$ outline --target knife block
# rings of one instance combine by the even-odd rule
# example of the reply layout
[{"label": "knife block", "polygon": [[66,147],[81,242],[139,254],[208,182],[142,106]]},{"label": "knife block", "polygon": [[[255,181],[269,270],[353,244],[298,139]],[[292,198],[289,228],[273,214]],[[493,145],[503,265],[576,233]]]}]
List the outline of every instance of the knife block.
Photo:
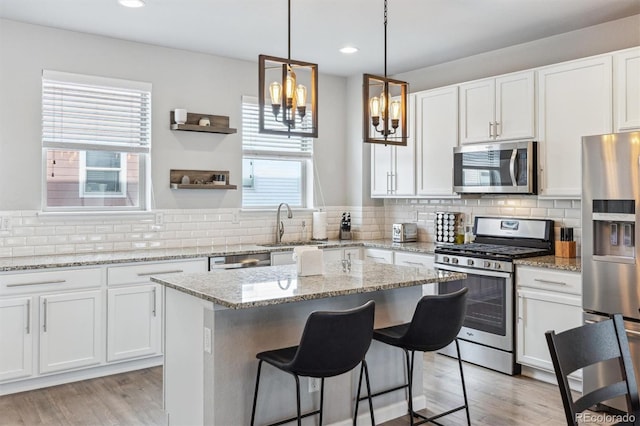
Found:
[{"label": "knife block", "polygon": [[576,258],[576,241],[555,241],[555,256],[563,258]]}]

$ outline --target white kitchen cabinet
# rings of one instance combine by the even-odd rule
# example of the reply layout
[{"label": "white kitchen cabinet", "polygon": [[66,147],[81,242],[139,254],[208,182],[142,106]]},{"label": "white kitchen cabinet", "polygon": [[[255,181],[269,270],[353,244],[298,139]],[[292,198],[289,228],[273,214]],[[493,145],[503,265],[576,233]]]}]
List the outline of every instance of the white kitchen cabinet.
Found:
[{"label": "white kitchen cabinet", "polygon": [[33,321],[33,297],[20,297],[14,298],[0,299],[0,381],[11,380],[31,376],[33,372],[33,357],[32,353],[34,344]]},{"label": "white kitchen cabinet", "polygon": [[397,146],[378,144],[374,144],[371,148],[371,196],[376,198],[387,197],[410,196],[415,196],[415,94],[409,97],[408,125],[409,133],[406,146]]},{"label": "white kitchen cabinet", "polygon": [[[550,373],[554,371],[544,333],[549,330],[560,332],[582,325],[581,277],[580,273],[522,266],[517,266],[516,274],[517,288],[517,361],[523,365],[535,368]],[[581,370],[570,376],[576,380],[581,380]],[[552,382],[553,377],[549,376]]]},{"label": "white kitchen cabinet", "polygon": [[129,286],[117,288],[111,288],[107,290],[107,304],[108,308],[107,315],[107,362],[152,355],[161,354],[161,295],[160,286],[156,284],[147,285]]},{"label": "white kitchen cabinet", "polygon": [[394,252],[390,250],[371,248],[365,247],[363,250],[363,260],[377,263],[394,264]]},{"label": "white kitchen cabinet", "polygon": [[615,131],[620,132],[640,129],[640,46],[615,53],[613,57],[614,83],[614,103]]},{"label": "white kitchen cabinet", "polygon": [[530,139],[535,137],[535,80],[533,71],[527,71],[460,84],[460,143],[464,144],[468,143],[522,139]]},{"label": "white kitchen cabinet", "polygon": [[547,197],[564,197],[579,198],[581,194],[581,136],[611,133],[612,129],[612,56],[600,56],[587,59],[574,61],[538,69],[538,133],[541,150],[541,176],[540,195]]},{"label": "white kitchen cabinet", "polygon": [[203,259],[160,262],[149,262],[120,266],[110,266],[107,270],[107,361],[112,362],[148,356],[162,355],[161,343],[162,339],[162,294],[160,286],[150,281],[150,277],[173,273],[180,273],[207,272],[207,259]]},{"label": "white kitchen cabinet", "polygon": [[39,296],[40,312],[39,332],[40,339],[39,358],[39,373],[48,373],[100,364],[104,359],[104,344],[103,340],[104,332],[104,314],[102,290],[71,292]]},{"label": "white kitchen cabinet", "polygon": [[[435,260],[434,255],[413,253],[412,253],[398,251],[394,253],[394,263],[398,265],[422,268],[433,270]],[[429,284],[423,285],[423,295],[433,295],[437,294],[437,283]]]},{"label": "white kitchen cabinet", "polygon": [[453,148],[458,145],[458,86],[450,86],[442,88],[416,93],[416,171],[417,195],[422,196],[450,197],[455,195],[452,190],[453,186]]},{"label": "white kitchen cabinet", "polygon": [[339,261],[350,258],[352,260],[361,260],[361,251],[359,247],[351,247],[349,248],[327,248],[323,249],[323,258],[324,262]]}]

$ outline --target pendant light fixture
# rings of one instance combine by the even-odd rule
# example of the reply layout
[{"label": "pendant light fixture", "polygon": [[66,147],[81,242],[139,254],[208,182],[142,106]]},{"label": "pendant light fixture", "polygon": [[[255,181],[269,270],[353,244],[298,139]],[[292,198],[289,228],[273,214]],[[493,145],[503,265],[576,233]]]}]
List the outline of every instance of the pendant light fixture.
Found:
[{"label": "pendant light fixture", "polygon": [[[282,134],[318,138],[318,112],[317,105],[318,68],[317,64],[299,61],[291,59],[291,0],[288,0],[288,54],[287,59],[259,54],[259,133]],[[271,108],[266,107],[267,95],[268,96]],[[264,117],[266,113],[272,116]]]},{"label": "pendant light fixture", "polygon": [[387,78],[387,0],[384,0],[384,77],[368,74],[363,74],[363,142],[406,146],[408,134],[407,120],[408,104],[408,83],[401,81]]}]

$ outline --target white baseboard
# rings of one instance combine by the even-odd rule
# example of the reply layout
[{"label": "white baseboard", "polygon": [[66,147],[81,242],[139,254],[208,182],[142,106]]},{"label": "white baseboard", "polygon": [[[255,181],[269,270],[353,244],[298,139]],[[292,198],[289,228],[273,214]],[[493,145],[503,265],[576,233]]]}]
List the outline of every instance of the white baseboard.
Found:
[{"label": "white baseboard", "polygon": [[140,359],[98,366],[65,372],[55,373],[44,376],[22,379],[12,382],[0,384],[0,396],[63,384],[115,374],[163,365],[163,355],[149,358]]},{"label": "white baseboard", "polygon": [[[539,369],[525,366],[523,364],[521,374],[524,376],[528,377],[547,383],[552,384],[557,386],[558,383],[556,378],[555,373]],[[578,392],[582,392],[582,380],[572,377],[568,377],[569,387],[573,390]]]},{"label": "white baseboard", "polygon": [[[406,415],[408,411],[408,406],[406,401],[402,401],[382,407],[374,408],[374,414],[376,423],[379,424]],[[370,416],[368,403],[367,399],[360,402],[360,413],[357,419],[357,424],[360,425],[371,426]],[[426,408],[426,397],[423,395],[413,398],[413,409],[416,411]],[[329,426],[349,426],[353,424],[352,419],[347,419],[332,424]]]}]

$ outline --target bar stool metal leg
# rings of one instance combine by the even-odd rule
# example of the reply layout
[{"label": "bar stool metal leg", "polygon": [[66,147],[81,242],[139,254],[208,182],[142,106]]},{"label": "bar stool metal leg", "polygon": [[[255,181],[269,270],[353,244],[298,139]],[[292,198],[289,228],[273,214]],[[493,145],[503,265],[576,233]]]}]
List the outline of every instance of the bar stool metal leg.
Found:
[{"label": "bar stool metal leg", "polygon": [[413,426],[414,411],[413,410],[412,386],[413,370],[413,357],[410,358],[408,350],[403,349],[405,353],[407,372],[408,401],[408,409],[410,421],[410,425]]},{"label": "bar stool metal leg", "polygon": [[369,377],[368,366],[366,362],[363,358],[362,365],[364,369],[367,389],[368,397],[370,411],[371,421],[372,426],[375,426],[374,412],[372,400],[372,396]]},{"label": "bar stool metal leg", "polygon": [[467,422],[468,426],[471,426],[470,416],[465,383],[462,363],[458,339],[455,339],[456,348],[461,380],[463,393],[464,403],[464,407],[466,412]]},{"label": "bar stool metal leg", "polygon": [[355,400],[356,400],[354,413],[353,420],[353,425],[356,426],[358,414],[359,406],[359,401],[366,398],[360,398],[363,375],[364,374],[367,390],[367,397],[369,404],[370,413],[371,421],[372,425],[375,425],[375,420],[374,416],[373,403],[369,377],[368,366],[364,358],[361,363],[361,368],[359,378],[358,388]]},{"label": "bar stool metal leg", "polygon": [[302,417],[301,416],[300,392],[300,384],[298,375],[294,374],[294,376],[296,383],[296,389],[297,409],[297,420],[298,426],[301,426]]},{"label": "bar stool metal leg", "polygon": [[325,379],[321,378],[320,400],[320,405],[319,422],[319,426],[322,426],[323,422],[323,409],[324,389],[324,383]]},{"label": "bar stool metal leg", "polygon": [[253,402],[252,411],[251,422],[251,426],[255,425],[254,424],[258,393],[260,377],[261,372],[262,360],[260,360],[258,364],[258,367],[256,379],[256,383]]}]

